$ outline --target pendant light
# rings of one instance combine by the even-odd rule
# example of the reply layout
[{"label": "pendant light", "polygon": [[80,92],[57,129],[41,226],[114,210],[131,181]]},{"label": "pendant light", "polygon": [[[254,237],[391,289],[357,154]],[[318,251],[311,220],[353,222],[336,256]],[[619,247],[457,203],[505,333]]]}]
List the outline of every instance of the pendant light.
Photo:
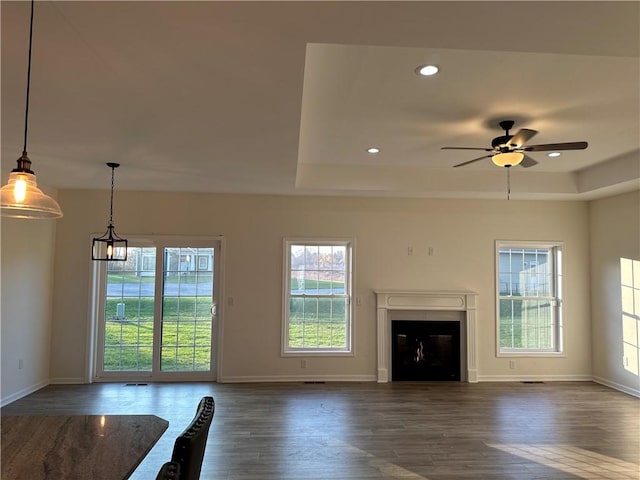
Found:
[{"label": "pendant light", "polygon": [[31,169],[31,161],[28,157],[27,152],[28,119],[29,109],[32,41],[33,35],[34,0],[31,0],[31,9],[28,58],[25,117],[23,152],[17,162],[17,167],[11,171],[7,185],[3,186],[0,190],[0,204],[2,216],[14,218],[35,219],[50,219],[61,218],[63,214],[57,202],[38,188],[35,174]]},{"label": "pendant light", "polygon": [[92,246],[92,260],[103,261],[127,261],[127,253],[128,241],[120,237],[116,234],[113,222],[113,203],[114,181],[114,174],[115,168],[119,168],[120,164],[110,162],[105,165],[111,168],[111,185],[110,208],[110,213],[108,226],[104,235],[93,239]]}]

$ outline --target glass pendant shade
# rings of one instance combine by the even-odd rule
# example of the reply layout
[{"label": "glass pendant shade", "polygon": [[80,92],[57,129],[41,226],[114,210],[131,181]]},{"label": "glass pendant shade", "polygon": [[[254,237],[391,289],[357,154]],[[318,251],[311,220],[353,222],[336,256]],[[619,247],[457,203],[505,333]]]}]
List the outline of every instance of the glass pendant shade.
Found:
[{"label": "glass pendant shade", "polygon": [[493,156],[492,160],[495,165],[502,167],[509,167],[517,165],[521,163],[524,158],[524,154],[520,152],[509,152],[505,153],[500,153]]},{"label": "glass pendant shade", "polygon": [[25,169],[17,168],[10,173],[8,183],[0,189],[0,198],[1,212],[4,217],[27,219],[53,219],[62,217],[63,215],[59,205],[54,199],[47,195],[38,188],[35,174],[29,170]]},{"label": "glass pendant shade", "polygon": [[115,227],[111,224],[109,224],[104,235],[93,239],[92,246],[92,260],[105,261],[126,261],[127,259],[128,244],[127,240],[118,236],[115,231]]},{"label": "glass pendant shade", "polygon": [[55,219],[63,216],[61,209],[56,201],[41,191],[37,186],[35,173],[31,169],[31,162],[27,155],[27,146],[30,88],[32,44],[33,40],[33,26],[35,1],[31,0],[31,11],[29,27],[29,40],[27,74],[25,116],[24,139],[22,154],[17,161],[17,167],[11,171],[7,185],[3,186],[0,190],[0,208],[2,216],[6,217],[26,219]]}]

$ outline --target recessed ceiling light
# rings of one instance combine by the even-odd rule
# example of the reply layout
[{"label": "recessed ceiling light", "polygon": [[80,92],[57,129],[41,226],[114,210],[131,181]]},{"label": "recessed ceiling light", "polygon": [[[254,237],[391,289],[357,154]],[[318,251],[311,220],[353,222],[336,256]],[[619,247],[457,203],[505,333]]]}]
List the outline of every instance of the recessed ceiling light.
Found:
[{"label": "recessed ceiling light", "polygon": [[559,152],[551,152],[546,155],[549,157],[558,157],[562,154]]},{"label": "recessed ceiling light", "polygon": [[368,147],[366,151],[370,154],[376,154],[380,152],[380,149],[376,147],[370,147],[369,149]]},{"label": "recessed ceiling light", "polygon": [[434,75],[438,73],[439,69],[437,66],[433,65],[422,65],[424,66],[420,66],[415,69],[416,74],[420,75],[421,76],[430,76]]}]

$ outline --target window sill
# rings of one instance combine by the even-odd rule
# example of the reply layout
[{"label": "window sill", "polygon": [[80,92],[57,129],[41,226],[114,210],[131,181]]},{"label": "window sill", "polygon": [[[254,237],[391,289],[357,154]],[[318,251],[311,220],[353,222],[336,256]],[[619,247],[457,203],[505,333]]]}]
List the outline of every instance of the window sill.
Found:
[{"label": "window sill", "polygon": [[533,351],[519,352],[512,352],[507,351],[503,352],[498,352],[496,356],[500,358],[513,357],[533,357],[537,358],[544,357],[554,358],[563,357],[567,357],[566,352],[537,352]]},{"label": "window sill", "polygon": [[306,357],[310,356],[323,357],[354,357],[355,353],[352,351],[332,351],[324,350],[320,351],[308,350],[297,350],[293,351],[285,351],[281,353],[281,357]]}]

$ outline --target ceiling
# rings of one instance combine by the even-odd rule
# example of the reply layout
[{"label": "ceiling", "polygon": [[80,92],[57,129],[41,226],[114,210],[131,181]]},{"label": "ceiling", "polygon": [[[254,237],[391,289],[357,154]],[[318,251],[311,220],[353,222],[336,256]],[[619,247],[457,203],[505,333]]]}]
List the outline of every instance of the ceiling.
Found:
[{"label": "ceiling", "polygon": [[[59,189],[109,189],[111,174],[105,162],[120,162],[115,189],[158,191],[470,198],[506,198],[507,172],[487,159],[456,169],[453,165],[481,156],[482,152],[440,149],[444,146],[489,147],[492,138],[502,134],[497,122],[507,119],[516,120],[515,128],[530,128],[539,132],[528,144],[588,141],[587,150],[564,152],[560,158],[549,158],[542,152],[529,155],[540,163],[532,168],[511,168],[511,198],[587,200],[640,187],[640,4],[636,2],[415,2],[73,2],[37,1],[35,10],[28,151],[40,184]],[[2,173],[4,181],[22,151],[29,19],[29,2],[0,2],[2,21]],[[437,64],[441,70],[435,77],[418,77],[413,69],[427,63]],[[372,145],[382,149],[376,156],[365,152]]]}]

